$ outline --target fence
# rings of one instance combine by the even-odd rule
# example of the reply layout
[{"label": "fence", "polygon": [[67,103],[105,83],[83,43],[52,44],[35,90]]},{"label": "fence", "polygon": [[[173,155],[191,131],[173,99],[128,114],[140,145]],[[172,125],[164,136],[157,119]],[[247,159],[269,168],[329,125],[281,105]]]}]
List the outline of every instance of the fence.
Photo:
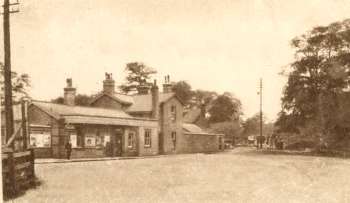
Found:
[{"label": "fence", "polygon": [[18,152],[12,152],[11,150],[7,152],[3,152],[2,157],[2,163],[3,187],[3,191],[4,197],[13,196],[17,195],[21,190],[31,186],[35,185],[34,159],[34,152],[32,148],[30,150]]}]

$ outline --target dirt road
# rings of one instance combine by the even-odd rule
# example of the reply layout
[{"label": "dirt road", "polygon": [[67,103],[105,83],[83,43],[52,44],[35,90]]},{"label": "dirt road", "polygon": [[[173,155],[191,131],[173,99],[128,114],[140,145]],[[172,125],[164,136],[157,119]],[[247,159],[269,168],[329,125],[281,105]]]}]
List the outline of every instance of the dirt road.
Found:
[{"label": "dirt road", "polygon": [[36,189],[27,191],[26,194],[14,200],[16,202],[157,202],[350,202],[350,160],[335,158],[323,158],[302,156],[280,155],[266,155],[255,153],[253,148],[239,148],[230,153],[179,155],[157,158],[92,162],[67,163],[55,164],[41,164],[36,166],[36,171],[43,184]]}]

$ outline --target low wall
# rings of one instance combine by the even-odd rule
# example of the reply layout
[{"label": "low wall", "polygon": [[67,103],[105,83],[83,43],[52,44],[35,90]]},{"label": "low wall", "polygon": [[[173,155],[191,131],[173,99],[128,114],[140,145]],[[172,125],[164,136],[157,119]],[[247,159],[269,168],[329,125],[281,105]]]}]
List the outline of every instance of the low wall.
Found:
[{"label": "low wall", "polygon": [[71,157],[72,159],[77,158],[99,158],[106,157],[104,148],[73,148],[71,153]]},{"label": "low wall", "polygon": [[33,147],[34,151],[35,158],[52,158],[53,154],[52,156],[52,148],[34,148]]},{"label": "low wall", "polygon": [[[217,152],[223,150],[219,148],[220,144],[220,141],[219,137],[222,135],[212,134],[200,134],[184,133],[182,138],[181,141],[181,148],[179,148],[178,152],[183,153],[202,153]],[[224,143],[221,143],[222,147]]]}]

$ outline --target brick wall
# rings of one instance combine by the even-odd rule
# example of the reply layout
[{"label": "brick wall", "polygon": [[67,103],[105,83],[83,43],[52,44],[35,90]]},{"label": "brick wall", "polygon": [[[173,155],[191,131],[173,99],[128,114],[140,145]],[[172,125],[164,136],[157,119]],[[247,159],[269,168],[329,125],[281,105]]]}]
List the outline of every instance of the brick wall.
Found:
[{"label": "brick wall", "polygon": [[[153,155],[157,155],[159,152],[158,147],[159,149],[158,133],[158,129],[156,128],[146,128],[140,127],[138,131],[138,155],[141,156]],[[145,130],[150,130],[151,132],[151,146],[145,146]]]},{"label": "brick wall", "polygon": [[58,121],[37,107],[32,105],[31,105],[28,110],[28,115],[29,125],[44,125],[51,126],[50,132],[51,134],[51,148],[37,148],[34,150],[36,159],[37,158],[47,158],[49,157],[60,158],[59,139],[59,129],[61,125],[60,125]]},{"label": "brick wall", "polygon": [[[183,105],[175,98],[173,98],[161,105],[160,116],[161,136],[160,141],[161,153],[167,154],[176,153],[178,152],[179,147],[182,143],[181,142],[182,137],[183,109]],[[176,108],[176,120],[174,121],[171,120],[171,106],[175,106]],[[176,147],[174,150],[174,145],[171,136],[172,132],[176,132]]]},{"label": "brick wall", "polygon": [[207,134],[209,135],[198,134],[194,134],[184,133],[181,140],[181,144],[178,149],[180,153],[198,153],[215,152],[220,151],[219,146],[220,144],[219,135],[213,135]]}]

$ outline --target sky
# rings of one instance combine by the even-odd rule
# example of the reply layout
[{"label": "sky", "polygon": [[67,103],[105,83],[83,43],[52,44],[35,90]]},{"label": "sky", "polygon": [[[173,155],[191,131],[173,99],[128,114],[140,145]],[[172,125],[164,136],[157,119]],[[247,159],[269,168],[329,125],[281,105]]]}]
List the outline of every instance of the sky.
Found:
[{"label": "sky", "polygon": [[[62,96],[66,78],[71,78],[79,94],[93,94],[101,90],[105,72],[111,72],[118,85],[122,83],[125,77],[125,63],[137,61],[141,62],[159,71],[155,77],[162,84],[164,75],[169,75],[172,81],[186,80],[194,89],[199,89],[232,93],[242,101],[244,117],[252,116],[259,111],[259,78],[263,78],[263,110],[269,120],[275,120],[281,108],[280,98],[287,78],[279,74],[283,68],[293,61],[293,50],[290,46],[291,39],[308,31],[318,25],[324,25],[350,17],[350,0],[240,0],[112,0],[20,0],[19,13],[11,14],[12,69],[17,72],[30,74],[32,84],[30,94],[34,99],[47,100]],[[3,44],[0,50],[0,60],[3,60]],[[3,40],[3,31],[1,26],[1,44]]]}]

